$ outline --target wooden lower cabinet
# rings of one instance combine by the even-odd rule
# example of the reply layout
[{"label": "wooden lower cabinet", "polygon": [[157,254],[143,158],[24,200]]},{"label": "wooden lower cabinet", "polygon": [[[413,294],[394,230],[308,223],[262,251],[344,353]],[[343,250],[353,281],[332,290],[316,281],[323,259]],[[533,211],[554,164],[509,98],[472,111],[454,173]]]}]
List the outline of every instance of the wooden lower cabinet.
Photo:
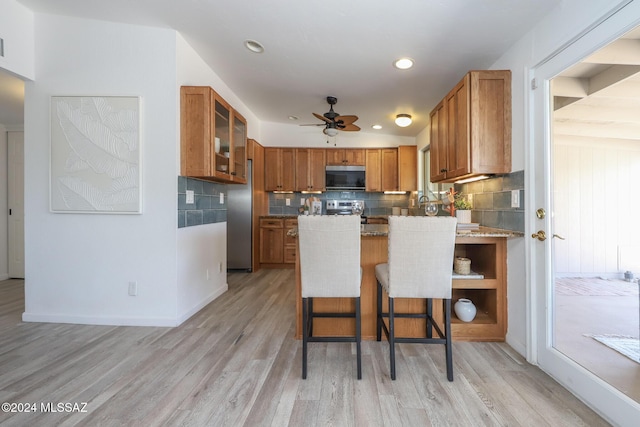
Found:
[{"label": "wooden lower cabinet", "polygon": [[297,239],[287,236],[287,231],[297,227],[297,218],[260,218],[260,239],[259,243],[260,249],[260,263],[262,268],[293,268],[296,261],[297,245]]},{"label": "wooden lower cabinet", "polygon": [[284,236],[283,219],[260,219],[260,262],[263,264],[278,264],[283,263],[283,248]]},{"label": "wooden lower cabinet", "polygon": [[287,231],[297,228],[298,223],[297,219],[284,219],[284,263],[289,264],[294,264],[296,260],[297,248],[297,238],[288,236]]},{"label": "wooden lower cabinet", "polygon": [[[484,276],[484,279],[454,279],[452,285],[452,336],[455,341],[504,341],[507,329],[506,268],[506,237],[474,237],[458,236],[456,240],[455,256],[471,258],[471,270]],[[363,269],[361,292],[362,326],[362,339],[375,339],[376,317],[376,290],[375,265],[387,262],[388,249],[386,236],[361,237],[361,265]],[[314,322],[314,335],[320,336],[339,335],[353,335],[354,324],[343,320],[326,318]],[[424,319],[398,319],[396,326],[396,336],[413,337],[425,336],[426,330]],[[453,312],[453,304],[460,298],[469,298],[476,306],[478,315],[470,322],[463,322],[457,318]],[[329,299],[315,298],[314,309],[330,312],[345,311],[345,306],[353,310],[353,302],[349,299]],[[425,306],[424,300],[396,298],[395,303],[397,312],[424,312]],[[298,315],[296,337],[301,338],[301,304],[299,263],[296,263],[296,278],[297,288],[296,307]],[[434,300],[434,319],[442,327],[443,312],[441,300]],[[387,298],[383,292],[383,305],[386,310]]]}]

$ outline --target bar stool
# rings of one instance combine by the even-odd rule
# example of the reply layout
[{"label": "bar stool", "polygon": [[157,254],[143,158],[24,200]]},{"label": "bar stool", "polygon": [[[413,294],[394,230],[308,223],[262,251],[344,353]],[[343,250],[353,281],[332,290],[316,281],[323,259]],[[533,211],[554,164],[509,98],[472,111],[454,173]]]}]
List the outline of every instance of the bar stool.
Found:
[{"label": "bar stool", "polygon": [[[453,217],[413,217],[391,216],[389,220],[388,253],[388,263],[375,265],[375,272],[377,283],[377,341],[381,341],[381,333],[383,329],[390,345],[390,375],[392,380],[396,379],[395,362],[395,343],[445,344],[447,379],[453,381],[451,325],[452,268],[454,257],[455,237],[457,220]],[[427,333],[425,338],[395,337],[395,318],[426,318]],[[394,306],[394,298],[418,298],[426,300],[426,313],[395,313]],[[443,299],[444,321],[444,333],[432,317],[433,298]],[[383,287],[388,296],[388,312],[382,311],[382,291]],[[433,328],[437,333],[437,337],[433,337]],[[388,327],[383,319],[388,318]]]},{"label": "bar stool", "polygon": [[[360,297],[361,276],[360,257],[360,215],[324,216],[299,216],[298,223],[299,254],[301,278],[303,346],[302,357],[302,378],[307,379],[307,342],[355,342],[357,350],[357,379],[362,378],[361,360],[361,320]],[[351,336],[313,336],[313,318],[355,318],[355,334]],[[314,313],[313,302],[314,297],[323,298],[355,298],[355,312],[345,313]]]}]

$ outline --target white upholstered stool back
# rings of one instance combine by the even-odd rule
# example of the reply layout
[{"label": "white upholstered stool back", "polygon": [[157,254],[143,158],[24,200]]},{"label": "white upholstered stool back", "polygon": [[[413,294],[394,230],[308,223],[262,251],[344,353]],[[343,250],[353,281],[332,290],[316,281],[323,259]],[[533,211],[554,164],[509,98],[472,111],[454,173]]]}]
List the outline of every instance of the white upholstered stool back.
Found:
[{"label": "white upholstered stool back", "polygon": [[388,282],[385,287],[389,296],[393,298],[437,298],[450,299],[452,290],[452,271],[453,267],[456,227],[457,222],[455,217],[425,217],[391,216],[389,219]]},{"label": "white upholstered stool back", "polygon": [[360,259],[360,216],[354,215],[330,216],[299,216],[298,223],[299,255],[301,275],[301,292],[303,298],[314,297],[359,297],[361,280]]}]

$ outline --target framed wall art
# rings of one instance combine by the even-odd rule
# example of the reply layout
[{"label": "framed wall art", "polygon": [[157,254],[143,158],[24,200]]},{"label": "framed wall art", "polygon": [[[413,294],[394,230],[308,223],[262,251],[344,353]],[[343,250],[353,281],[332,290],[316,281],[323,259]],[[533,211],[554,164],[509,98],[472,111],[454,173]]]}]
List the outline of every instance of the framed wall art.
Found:
[{"label": "framed wall art", "polygon": [[50,208],[52,212],[67,213],[93,213],[138,214],[142,212],[141,177],[141,122],[140,117],[141,99],[136,96],[51,96],[50,196]]}]

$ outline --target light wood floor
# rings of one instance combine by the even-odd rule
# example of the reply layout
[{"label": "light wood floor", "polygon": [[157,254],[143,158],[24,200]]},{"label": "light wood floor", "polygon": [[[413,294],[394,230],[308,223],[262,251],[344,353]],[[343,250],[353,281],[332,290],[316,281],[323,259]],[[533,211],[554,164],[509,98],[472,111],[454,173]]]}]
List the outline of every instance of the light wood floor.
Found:
[{"label": "light wood floor", "polygon": [[301,381],[301,342],[294,340],[294,270],[263,270],[253,274],[239,273],[229,274],[229,291],[177,328],[92,326],[20,322],[24,306],[22,281],[0,281],[0,402],[87,402],[86,413],[0,413],[0,424],[21,426],[82,425],[298,426],[330,425],[339,426],[494,426],[604,426],[605,422],[542,371],[530,365],[504,343],[454,343],[454,383],[447,382],[444,370],[444,349],[440,346],[401,344],[397,353],[397,381],[391,382],[388,373],[388,347],[386,342],[363,342],[363,380],[356,381],[354,349],[351,343],[310,343],[309,378]]}]

